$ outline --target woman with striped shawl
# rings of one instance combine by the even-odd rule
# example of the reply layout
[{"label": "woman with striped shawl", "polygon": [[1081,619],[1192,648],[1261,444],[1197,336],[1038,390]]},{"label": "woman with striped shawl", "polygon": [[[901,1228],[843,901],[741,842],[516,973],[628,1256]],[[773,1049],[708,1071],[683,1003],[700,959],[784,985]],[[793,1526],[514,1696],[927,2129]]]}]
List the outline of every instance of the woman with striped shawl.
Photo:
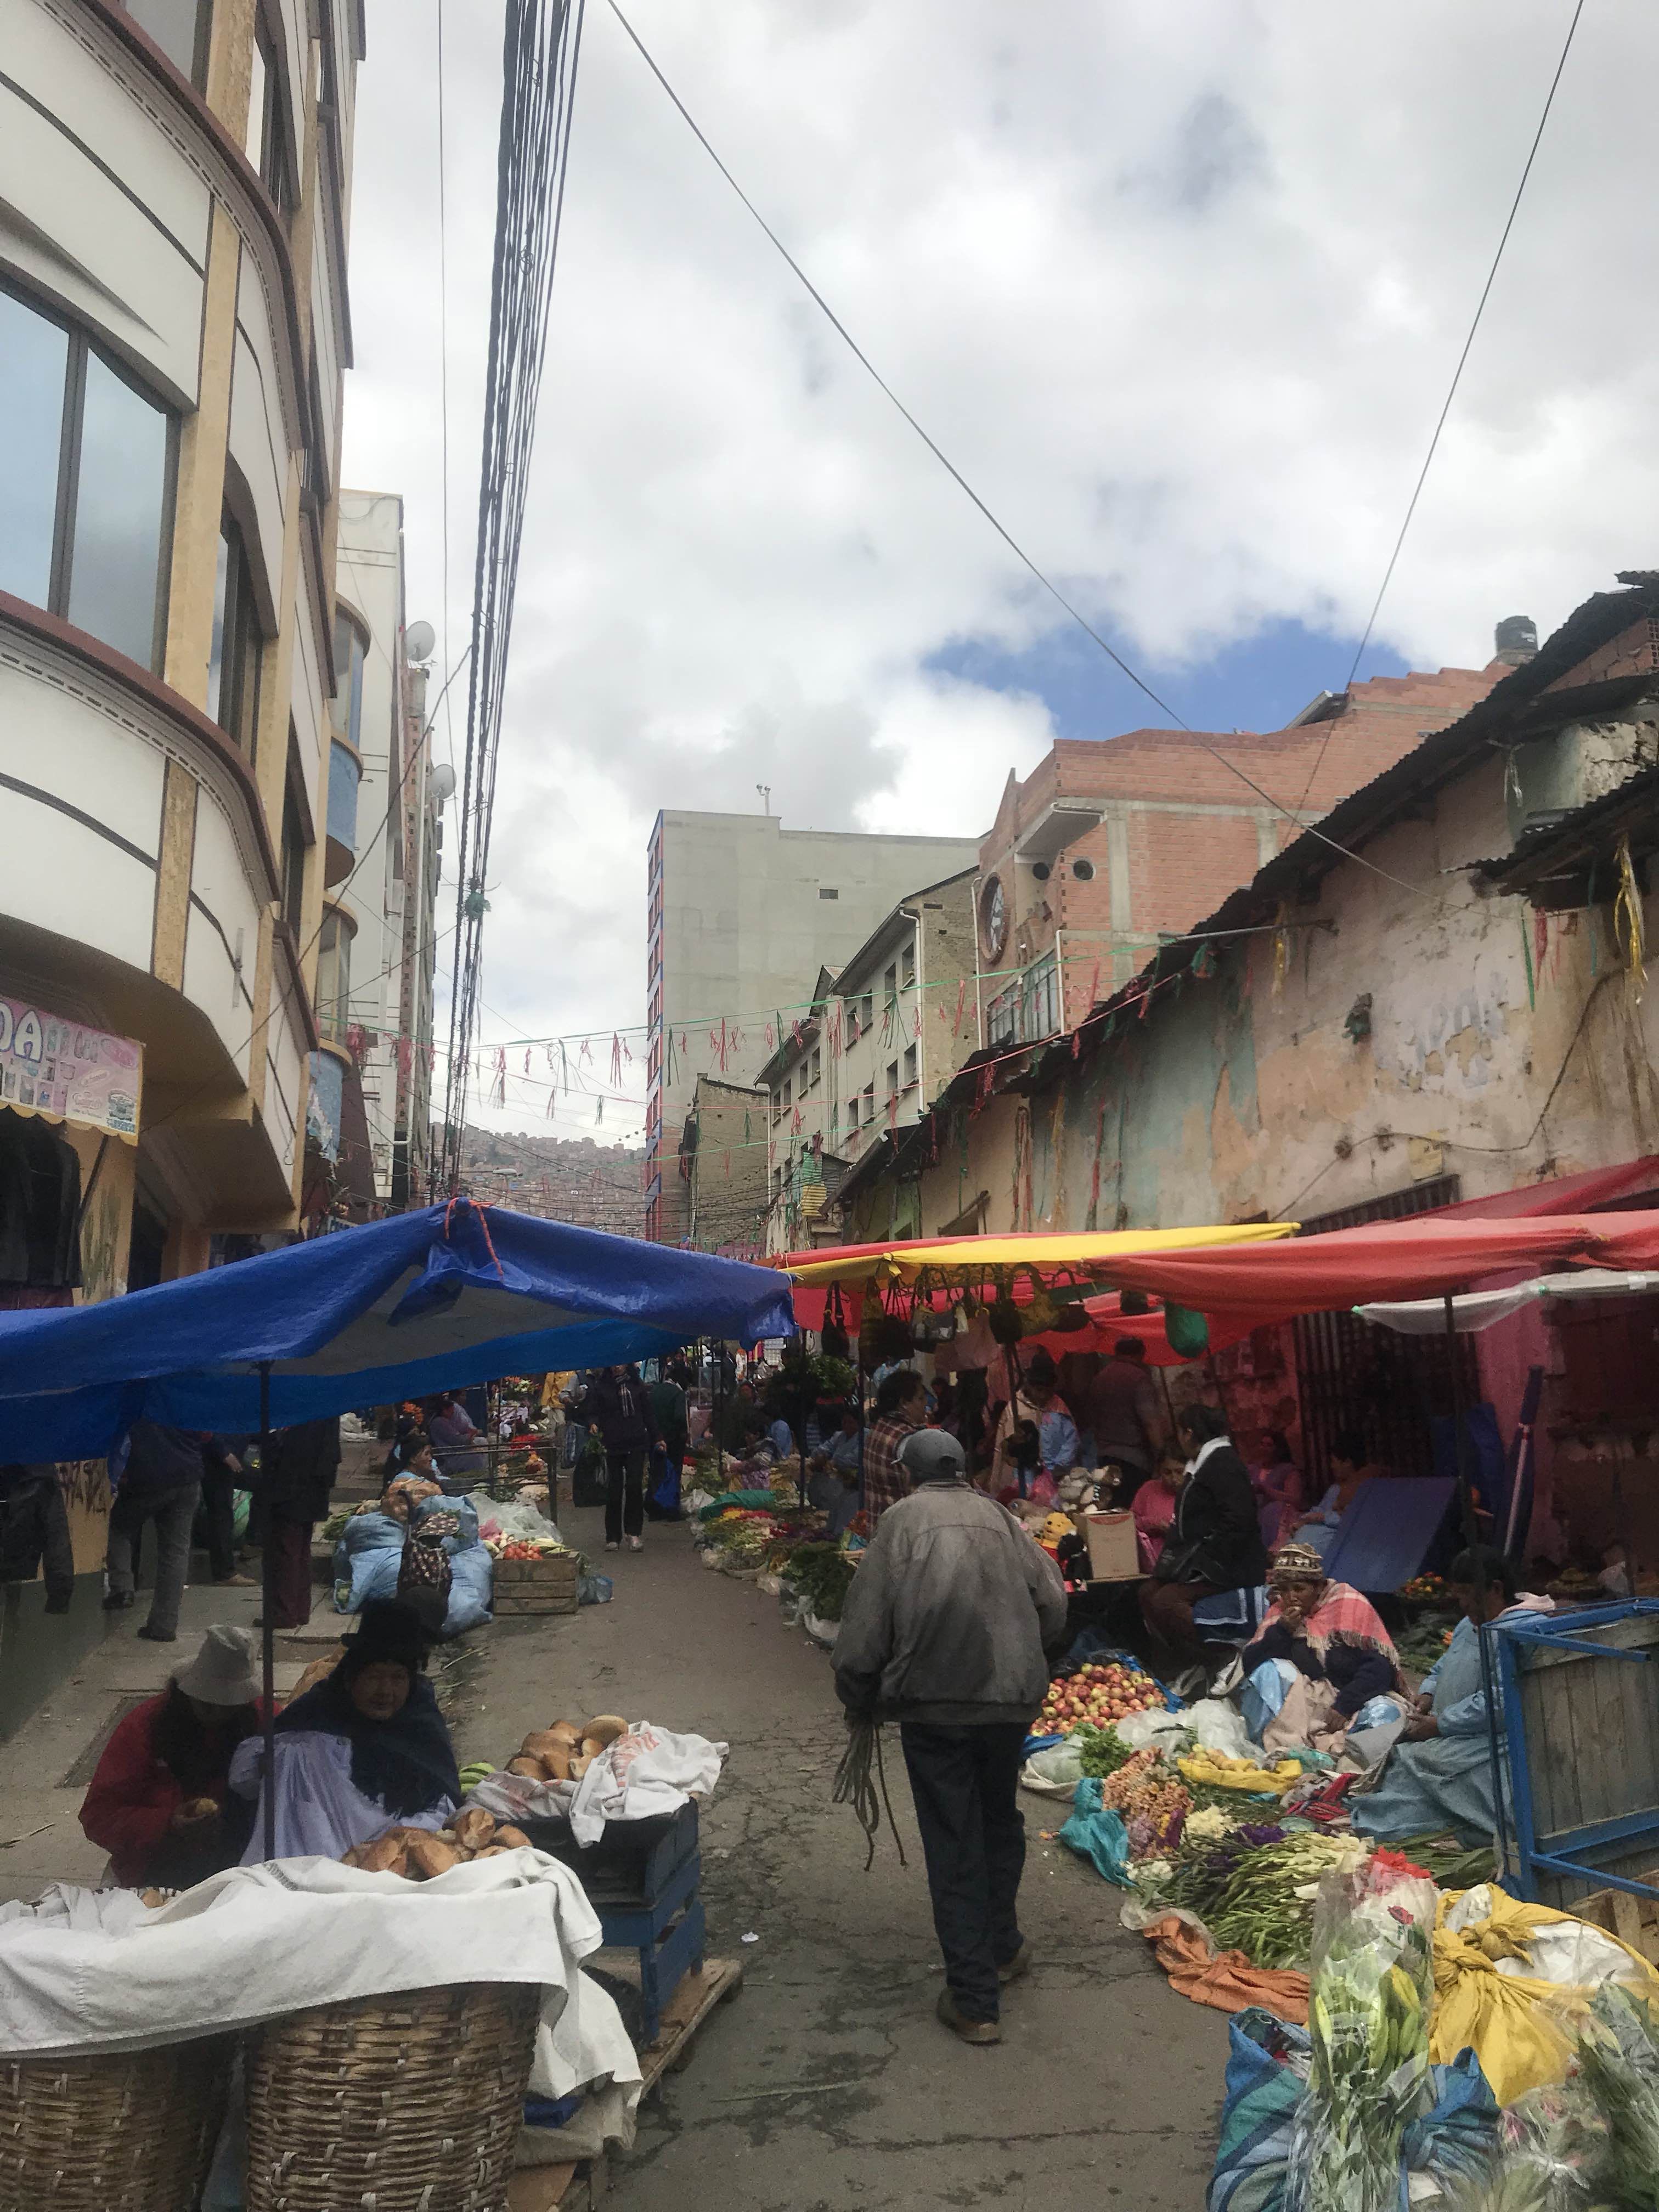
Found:
[{"label": "woman with striped shawl", "polygon": [[1243,1711],[1253,1736],[1276,1750],[1292,1741],[1316,1743],[1345,1735],[1362,1715],[1365,1726],[1400,1718],[1405,1711],[1406,1686],[1392,1641],[1370,1601],[1351,1586],[1328,1579],[1322,1557],[1310,1546],[1292,1542],[1279,1548],[1270,1565],[1267,1579],[1272,1601],[1259,1635],[1243,1655]]}]

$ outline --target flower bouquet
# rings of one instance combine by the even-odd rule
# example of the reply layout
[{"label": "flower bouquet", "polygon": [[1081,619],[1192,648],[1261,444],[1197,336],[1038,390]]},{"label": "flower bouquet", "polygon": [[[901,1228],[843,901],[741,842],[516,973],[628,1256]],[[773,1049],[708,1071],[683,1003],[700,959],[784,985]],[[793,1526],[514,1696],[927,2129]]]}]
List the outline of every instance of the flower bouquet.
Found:
[{"label": "flower bouquet", "polygon": [[1310,2021],[1311,2061],[1309,2092],[1299,2109],[1290,2160],[1287,2201],[1295,2212],[1394,2212],[1399,2201],[1401,2138],[1407,2127],[1433,2106],[1429,2051],[1432,1944],[1437,1894],[1432,1879],[1397,1853],[1379,1850],[1358,1869],[1325,1876],[1315,1901]]}]

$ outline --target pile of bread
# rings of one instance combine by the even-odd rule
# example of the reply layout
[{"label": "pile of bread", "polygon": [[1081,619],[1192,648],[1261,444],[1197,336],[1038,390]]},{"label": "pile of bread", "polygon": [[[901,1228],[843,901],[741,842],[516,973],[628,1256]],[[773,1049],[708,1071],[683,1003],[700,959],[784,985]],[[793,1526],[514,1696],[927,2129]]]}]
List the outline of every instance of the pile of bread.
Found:
[{"label": "pile of bread", "polygon": [[628,1722],[614,1715],[599,1715],[580,1728],[562,1720],[526,1736],[518,1754],[507,1763],[506,1771],[542,1782],[580,1781],[596,1758],[628,1731]]},{"label": "pile of bread", "polygon": [[343,1855],[342,1863],[367,1871],[392,1873],[421,1881],[446,1872],[456,1865],[500,1855],[529,1844],[531,1839],[515,1826],[498,1824],[494,1816],[482,1808],[468,1808],[457,1813],[446,1828],[434,1832],[405,1826],[393,1826],[372,1842],[356,1845]]}]

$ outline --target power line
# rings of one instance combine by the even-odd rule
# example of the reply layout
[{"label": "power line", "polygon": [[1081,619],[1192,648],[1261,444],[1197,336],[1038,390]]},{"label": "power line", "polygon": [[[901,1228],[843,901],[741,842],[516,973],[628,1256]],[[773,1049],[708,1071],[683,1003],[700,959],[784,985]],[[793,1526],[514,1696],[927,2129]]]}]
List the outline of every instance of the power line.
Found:
[{"label": "power line", "polygon": [[[1352,686],[1394,574],[1461,381],[1521,204],[1583,9],[1585,0],[1577,0],[1520,178],[1466,337],[1370,615],[1350,667],[1345,690]],[[1328,730],[1304,793],[1301,811],[1304,809],[1330,740]]]},{"label": "power line", "polygon": [[450,1000],[448,1077],[440,1181],[453,1191],[458,1185],[464,1152],[471,1047],[478,1016],[486,881],[499,760],[501,720],[530,468],[563,204],[585,0],[507,0],[503,49],[503,87],[497,155],[497,202],[472,616],[472,652],[465,756],[459,797],[455,951]]},{"label": "power line", "polygon": [[1272,809],[1338,853],[1403,890],[1421,896],[1423,887],[1407,883],[1344,847],[1279,800],[1184,720],[1109,642],[1019,543],[884,379],[733,175],[673,88],[616,1],[607,0],[611,11],[666,95],[732,190],[860,365],[966,496],[1030,574],[1108,658],[1158,708]]}]

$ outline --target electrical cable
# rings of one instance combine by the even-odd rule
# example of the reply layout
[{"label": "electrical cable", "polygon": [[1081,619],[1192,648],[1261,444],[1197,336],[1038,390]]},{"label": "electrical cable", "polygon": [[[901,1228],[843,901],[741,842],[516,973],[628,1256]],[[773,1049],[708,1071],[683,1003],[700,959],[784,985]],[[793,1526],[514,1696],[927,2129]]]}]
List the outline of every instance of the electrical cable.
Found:
[{"label": "electrical cable", "polygon": [[665,93],[734,193],[872,380],[1032,577],[1114,664],[1164,714],[1267,805],[1303,831],[1377,876],[1414,895],[1424,895],[1424,886],[1410,884],[1336,842],[1273,796],[1183,720],[1104,638],[1025,550],[893,390],[745,192],[690,112],[615,0],[606,3]]},{"label": "electrical cable", "polygon": [[441,1152],[435,1161],[434,1188],[457,1188],[462,1168],[472,1046],[477,1027],[486,884],[499,760],[501,723],[530,468],[563,205],[585,0],[507,0],[503,41],[503,86],[497,156],[497,200],[472,614],[472,652],[464,759],[459,793],[455,946],[450,995],[448,1076]]},{"label": "electrical cable", "polygon": [[[1583,10],[1585,0],[1577,1],[1527,157],[1474,312],[1375,600],[1348,674],[1344,690],[1352,687],[1408,532],[1497,276],[1524,193]],[[1297,811],[1304,811],[1336,724],[1331,724],[1316,760]]]}]

